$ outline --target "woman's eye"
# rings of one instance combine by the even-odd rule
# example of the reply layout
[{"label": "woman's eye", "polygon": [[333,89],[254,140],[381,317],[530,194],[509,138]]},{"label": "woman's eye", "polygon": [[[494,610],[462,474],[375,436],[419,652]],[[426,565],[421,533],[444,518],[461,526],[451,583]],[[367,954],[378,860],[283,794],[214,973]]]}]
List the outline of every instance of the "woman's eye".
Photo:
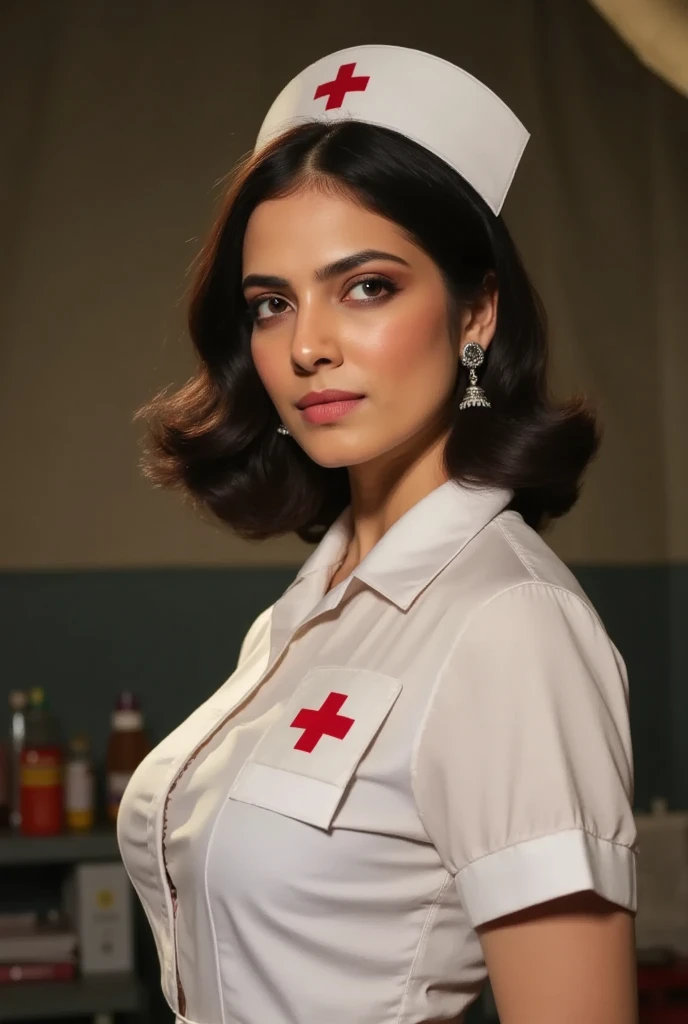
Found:
[{"label": "woman's eye", "polygon": [[380,278],[369,278],[355,284],[351,289],[349,293],[350,295],[358,289],[363,289],[363,300],[370,299],[375,299],[380,297],[380,292],[385,290],[390,291],[392,286]]},{"label": "woman's eye", "polygon": [[[250,304],[250,310],[254,320],[263,320],[272,318],[274,315],[278,315],[282,310],[275,308],[269,304],[282,303],[286,301],[276,296],[270,296]],[[267,306],[269,310],[266,314],[260,312],[262,306]]]},{"label": "woman's eye", "polygon": [[[369,277],[352,285],[346,294],[348,298],[359,289],[363,290],[358,298],[354,297],[354,301],[364,304],[373,302],[387,294],[392,294],[398,290],[394,283],[382,277]],[[276,307],[287,305],[286,301],[278,296],[268,296],[264,298],[255,300],[249,307],[252,319],[256,323],[265,322],[280,315],[285,310]]]}]

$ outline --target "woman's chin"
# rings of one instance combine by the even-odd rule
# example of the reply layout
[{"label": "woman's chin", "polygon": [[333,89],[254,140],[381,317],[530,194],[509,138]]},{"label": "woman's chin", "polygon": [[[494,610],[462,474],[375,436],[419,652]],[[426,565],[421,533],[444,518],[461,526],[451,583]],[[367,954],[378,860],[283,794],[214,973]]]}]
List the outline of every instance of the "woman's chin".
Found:
[{"label": "woman's chin", "polygon": [[332,437],[324,437],[316,443],[311,443],[303,446],[305,452],[313,461],[324,468],[347,468],[367,462],[379,455],[380,451],[369,444],[344,443],[344,439],[336,439]]}]

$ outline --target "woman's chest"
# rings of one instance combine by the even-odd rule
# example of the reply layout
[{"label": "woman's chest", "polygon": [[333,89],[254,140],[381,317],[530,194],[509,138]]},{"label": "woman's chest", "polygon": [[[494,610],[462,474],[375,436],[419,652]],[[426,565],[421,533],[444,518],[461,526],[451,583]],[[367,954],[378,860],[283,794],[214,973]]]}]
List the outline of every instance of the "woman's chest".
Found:
[{"label": "woman's chest", "polygon": [[383,977],[410,963],[423,922],[447,875],[416,811],[412,781],[414,743],[429,696],[427,682],[407,660],[397,677],[368,665],[336,663],[341,654],[327,640],[327,631],[311,631],[311,643],[297,643],[274,675],[218,727],[202,748],[193,751],[166,798],[164,860],[176,894],[176,943],[181,952],[179,980],[187,1007],[203,1010],[194,1019],[211,1019],[213,1010],[198,981],[204,974],[202,965],[218,950],[226,1003],[243,1003],[246,995],[235,989],[235,973],[223,965],[238,962],[248,949],[248,963],[258,959],[278,935],[290,936],[290,943],[304,950],[314,945],[334,963],[354,962],[365,949],[368,960],[385,953],[376,973]]},{"label": "woman's chest", "polygon": [[[338,616],[323,616],[294,630],[275,659],[275,630],[270,651],[256,652],[215,697],[156,750],[138,772],[123,803],[123,854],[148,911],[159,944],[165,987],[173,1000],[180,977],[192,1006],[202,996],[193,984],[201,961],[189,951],[204,949],[211,960],[221,946],[230,962],[240,948],[262,949],[270,934],[293,934],[298,920],[304,945],[316,940],[323,949],[332,921],[351,928],[347,950],[360,946],[360,920],[377,923],[379,941],[400,964],[410,955],[419,925],[447,875],[417,813],[413,790],[414,755],[426,712],[456,629],[433,605],[424,620],[416,611],[412,630],[396,608],[367,606],[360,615],[354,605]],[[406,908],[408,926],[398,931],[400,908]],[[175,906],[167,880],[168,873],[178,896]]]},{"label": "woman's chest", "polygon": [[[397,837],[412,842],[429,841],[416,811],[413,789],[413,764],[416,741],[451,637],[440,616],[423,623],[420,635],[404,627],[399,615],[385,614],[383,609],[375,620],[357,621],[348,613],[336,623],[319,620],[293,639],[279,664],[241,705],[219,721],[213,733],[200,747],[191,735],[170,791],[157,797],[166,801],[165,856],[176,885],[193,875],[199,884],[217,852],[243,866],[262,863],[256,846],[279,851],[281,859],[291,853],[306,875],[316,869],[323,852],[319,833],[353,832]],[[346,845],[329,837],[329,863],[335,869],[345,869]],[[255,809],[247,818],[246,806]]]},{"label": "woman's chest", "polygon": [[[284,851],[296,840],[303,869],[308,871],[309,839],[317,831],[345,830],[397,836],[414,841],[428,841],[415,810],[412,783],[414,745],[431,693],[437,666],[426,650],[403,649],[401,634],[390,646],[388,634],[380,630],[377,644],[369,632],[356,656],[335,632],[315,627],[291,646],[278,669],[238,708],[219,722],[211,737],[199,747],[192,738],[166,799],[166,853],[169,863],[177,862],[177,871],[198,871],[199,862],[207,863],[211,842],[228,852],[227,842],[239,860],[255,862],[256,834],[246,828],[245,805],[261,811],[248,819],[256,824],[259,841]],[[293,830],[284,818],[309,827]],[[321,856],[318,842],[312,841],[312,856]]]}]

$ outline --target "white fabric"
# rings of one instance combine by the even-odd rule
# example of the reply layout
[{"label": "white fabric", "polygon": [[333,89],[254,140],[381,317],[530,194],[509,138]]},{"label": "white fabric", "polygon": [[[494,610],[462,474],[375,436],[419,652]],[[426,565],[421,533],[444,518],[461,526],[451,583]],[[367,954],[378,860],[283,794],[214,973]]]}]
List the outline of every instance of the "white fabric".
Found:
[{"label": "white fabric", "polygon": [[[592,889],[617,905],[636,911],[636,830],[632,808],[633,772],[627,681],[623,662],[573,575],[515,512],[506,510],[511,494],[501,490],[470,490],[449,481],[424,498],[393,526],[347,579],[325,591],[350,537],[350,511],[343,512],[281,598],[254,623],[243,645],[239,665],[227,682],[142,762],[125,793],[117,822],[123,860],[151,921],[161,961],[163,991],[179,1020],[200,1024],[405,1024],[460,1020],[487,978],[477,928],[483,922],[570,892]],[[312,728],[329,697],[328,730],[320,737]],[[177,976],[185,998],[185,1011],[177,1003]],[[178,894],[175,914],[166,868]]]},{"label": "white fabric", "polygon": [[[495,93],[468,73],[445,60],[419,50],[397,46],[370,44],[342,49],[311,64],[287,84],[270,107],[258,134],[255,151],[287,128],[307,120],[336,121],[354,119],[390,128],[411,138],[443,159],[471,184],[495,213],[499,213],[530,134],[515,115]],[[326,94],[321,87],[338,82],[338,76],[352,80],[354,88],[344,92],[335,87]]]}]

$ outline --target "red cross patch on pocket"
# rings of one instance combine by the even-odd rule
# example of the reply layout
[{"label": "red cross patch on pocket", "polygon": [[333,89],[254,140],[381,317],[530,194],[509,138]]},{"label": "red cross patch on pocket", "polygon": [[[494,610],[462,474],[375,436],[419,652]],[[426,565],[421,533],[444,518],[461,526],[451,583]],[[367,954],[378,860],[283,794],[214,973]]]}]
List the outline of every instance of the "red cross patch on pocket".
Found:
[{"label": "red cross patch on pocket", "polygon": [[340,709],[347,699],[347,695],[334,692],[330,692],[319,709],[301,708],[290,727],[303,730],[301,737],[294,745],[294,749],[300,750],[311,753],[325,734],[343,741],[356,720],[338,714]]},{"label": "red cross patch on pocket", "polygon": [[390,712],[401,690],[401,683],[396,679],[374,671],[336,666],[325,666],[310,670],[279,717],[268,729],[239,773],[229,795],[233,799],[254,804],[323,827],[328,827],[344,791],[357,766]]}]

